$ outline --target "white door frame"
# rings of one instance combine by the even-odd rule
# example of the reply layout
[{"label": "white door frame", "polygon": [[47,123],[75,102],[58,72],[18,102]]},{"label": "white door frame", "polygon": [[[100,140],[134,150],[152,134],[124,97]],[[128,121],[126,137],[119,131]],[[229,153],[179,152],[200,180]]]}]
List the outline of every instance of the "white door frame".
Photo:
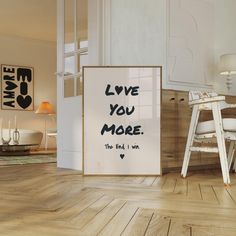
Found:
[{"label": "white door frame", "polygon": [[[65,102],[64,95],[64,75],[65,71],[64,64],[64,33],[65,35],[64,26],[64,21],[65,15],[64,11],[65,7],[64,4],[65,0],[57,0],[57,125],[58,129],[57,142],[57,166],[63,168],[82,169],[82,130],[81,131],[81,137],[78,141],[79,149],[75,152],[72,150],[65,150],[64,145],[64,135],[63,130],[67,124],[63,116],[63,103]],[[89,50],[88,65],[111,65],[110,56],[110,22],[111,0],[88,0],[88,28]],[[82,103],[82,98],[72,97],[67,99],[68,105],[72,104],[74,99],[77,99],[78,104],[81,108],[78,112],[81,112],[81,120],[78,125],[82,129]],[[77,141],[72,138],[71,142]]]},{"label": "white door frame", "polygon": [[[64,27],[62,27],[64,24],[64,0],[57,0],[57,132],[57,160],[61,160],[63,158],[62,156],[63,154],[62,150],[63,144],[62,134],[61,136],[60,128],[63,124],[63,120],[60,114],[62,114],[62,108],[60,104],[62,104],[62,99],[64,95],[64,92],[62,88],[64,87],[63,83],[64,67]],[[57,162],[57,166],[61,168],[60,163]]]},{"label": "white door frame", "polygon": [[[65,4],[65,0],[57,0],[57,114],[57,128],[58,132],[57,137],[57,166],[63,168],[67,168],[79,170],[82,170],[82,95],[78,96],[76,86],[78,76],[79,77],[77,61],[77,55],[80,55],[81,51],[74,48],[73,52],[69,53],[65,53],[65,42],[64,37],[65,33],[64,24],[65,12],[64,14]],[[74,87],[73,96],[65,98],[64,95],[64,81],[70,77],[74,80]],[[70,56],[74,56],[74,72],[68,76],[65,70],[65,58]],[[76,4],[76,0],[74,0],[74,23],[75,21],[74,30],[75,34],[73,43],[77,46],[76,23]]]}]

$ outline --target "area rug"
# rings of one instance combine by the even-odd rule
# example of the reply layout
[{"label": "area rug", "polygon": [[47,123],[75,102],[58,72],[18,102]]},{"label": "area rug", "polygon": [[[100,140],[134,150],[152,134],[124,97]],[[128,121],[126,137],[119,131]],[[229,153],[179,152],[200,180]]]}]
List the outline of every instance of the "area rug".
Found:
[{"label": "area rug", "polygon": [[56,154],[54,153],[52,154],[41,154],[35,155],[37,154],[32,155],[18,156],[0,156],[0,166],[11,165],[17,165],[32,164],[49,163],[55,163],[56,161]]}]

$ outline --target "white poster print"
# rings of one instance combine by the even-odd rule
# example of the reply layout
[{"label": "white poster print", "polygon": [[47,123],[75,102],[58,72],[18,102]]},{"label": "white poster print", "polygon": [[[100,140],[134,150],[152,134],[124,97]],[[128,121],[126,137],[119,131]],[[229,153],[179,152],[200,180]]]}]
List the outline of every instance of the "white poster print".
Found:
[{"label": "white poster print", "polygon": [[161,67],[85,67],[83,75],[84,81],[84,174],[125,175],[159,175],[161,172],[160,159],[160,130],[161,74]]}]

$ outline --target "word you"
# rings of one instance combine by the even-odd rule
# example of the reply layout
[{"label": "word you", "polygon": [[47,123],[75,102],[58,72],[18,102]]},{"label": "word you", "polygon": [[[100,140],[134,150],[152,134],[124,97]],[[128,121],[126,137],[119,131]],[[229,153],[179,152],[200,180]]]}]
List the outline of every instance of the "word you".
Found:
[{"label": "word you", "polygon": [[[129,125],[125,127],[122,124],[118,125],[113,124],[109,125],[108,124],[104,124],[101,130],[101,135],[104,135],[105,133],[109,133],[112,135],[143,135],[143,133],[141,130],[141,125],[137,125],[133,126]],[[139,94],[139,86],[120,86],[116,85],[112,87],[111,84],[107,84],[105,91],[105,96],[121,96],[119,95],[128,96],[138,96]],[[110,104],[110,110],[109,115],[112,116],[116,115],[119,116],[128,116],[132,115],[135,111],[135,106],[129,107],[117,104]]]}]

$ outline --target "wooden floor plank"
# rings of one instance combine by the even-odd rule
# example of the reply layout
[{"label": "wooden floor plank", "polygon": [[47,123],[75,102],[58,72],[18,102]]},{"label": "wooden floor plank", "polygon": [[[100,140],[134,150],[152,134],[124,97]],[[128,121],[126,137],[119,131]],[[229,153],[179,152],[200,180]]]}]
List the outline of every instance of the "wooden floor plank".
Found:
[{"label": "wooden floor plank", "polygon": [[153,183],[152,182],[152,186],[158,188],[162,188],[162,187],[166,180],[166,177],[164,176],[160,177],[157,177]]},{"label": "wooden floor plank", "polygon": [[162,191],[169,192],[173,192],[176,186],[177,179],[170,177],[171,178],[166,178],[166,180],[163,185],[162,187]]},{"label": "wooden floor plank", "polygon": [[145,179],[146,178],[141,176],[137,177],[133,176],[127,176],[129,177],[125,177],[119,182],[121,183],[134,184],[138,184],[142,183]]},{"label": "wooden floor plank", "polygon": [[227,206],[230,207],[236,208],[236,202],[234,202],[229,193],[226,189],[218,186],[213,186],[213,189],[215,193],[216,197],[221,205]]},{"label": "wooden floor plank", "polygon": [[217,227],[207,226],[209,227],[199,226],[193,226],[192,229],[192,236],[213,236],[211,235],[218,236],[235,236],[236,234],[236,229],[234,228]]},{"label": "wooden floor plank", "polygon": [[102,198],[104,194],[102,193],[94,192],[90,192],[90,190],[87,194],[80,199],[79,195],[76,203],[72,204],[69,202],[64,203],[60,210],[60,211],[57,212],[56,217],[57,220],[71,220],[81,212],[92,204],[93,204],[101,198]]},{"label": "wooden floor plank", "polygon": [[145,235],[145,234],[153,216],[154,212],[153,210],[147,209],[139,209],[134,216],[128,225],[122,233],[121,235],[126,236],[141,236]]},{"label": "wooden floor plank", "polygon": [[125,204],[127,202],[123,200],[114,199],[116,200],[113,201],[90,221],[89,223],[82,228],[82,233],[86,235],[96,235],[102,231],[103,229],[112,219],[119,211]]},{"label": "wooden floor plank", "polygon": [[170,218],[168,217],[164,217],[158,214],[159,213],[154,213],[154,214],[150,223],[147,230],[145,235],[148,236],[157,236],[155,235],[162,236],[166,236],[168,233],[170,225]]},{"label": "wooden floor plank", "polygon": [[236,234],[236,229],[234,228],[217,227],[212,227],[213,235],[218,236],[235,236]]},{"label": "wooden floor plank", "polygon": [[215,203],[219,203],[216,195],[211,185],[208,185],[200,184],[200,188],[203,200],[206,201],[212,202]]},{"label": "wooden floor plank", "polygon": [[236,174],[231,174],[232,187],[225,189],[220,171],[201,171],[189,172],[187,179],[181,179],[179,173],[168,173],[159,177],[152,177],[148,176],[136,177],[115,176],[111,177],[103,176],[83,177],[78,171],[58,169],[55,164],[39,164],[5,167],[0,167],[0,234],[9,236],[42,235],[46,236],[103,235],[147,235],[217,235],[231,236],[236,234],[235,220],[236,216]]},{"label": "wooden floor plank", "polygon": [[138,209],[135,205],[131,204],[126,204],[112,219],[103,229],[99,234],[100,235],[106,236],[109,235],[116,236],[120,235],[133,217]]},{"label": "wooden floor plank", "polygon": [[211,236],[216,234],[213,234],[212,229],[211,227],[205,227],[193,226],[191,232],[192,230],[192,235],[190,236]]},{"label": "wooden floor plank", "polygon": [[174,193],[178,194],[179,195],[183,195],[183,197],[186,197],[187,193],[187,180],[185,179],[184,179],[181,178],[177,179],[175,184]]},{"label": "wooden floor plank", "polygon": [[195,182],[189,181],[188,182],[188,186],[187,197],[192,199],[195,200],[203,200],[203,198],[200,187],[200,184]]},{"label": "wooden floor plank", "polygon": [[96,201],[96,202],[89,206],[77,215],[73,217],[70,221],[71,223],[81,229],[82,228],[87,224],[101,211],[114,200],[113,197],[109,196],[103,196],[103,197]]},{"label": "wooden floor plank", "polygon": [[168,236],[191,236],[191,227],[187,225],[186,226],[183,222],[179,221],[171,220],[170,228],[169,229]]},{"label": "wooden floor plank", "polygon": [[150,177],[146,177],[141,183],[143,185],[151,186],[153,184],[157,177],[149,176]]},{"label": "wooden floor plank", "polygon": [[232,185],[231,187],[227,189],[227,191],[234,202],[236,203],[236,185]]}]

